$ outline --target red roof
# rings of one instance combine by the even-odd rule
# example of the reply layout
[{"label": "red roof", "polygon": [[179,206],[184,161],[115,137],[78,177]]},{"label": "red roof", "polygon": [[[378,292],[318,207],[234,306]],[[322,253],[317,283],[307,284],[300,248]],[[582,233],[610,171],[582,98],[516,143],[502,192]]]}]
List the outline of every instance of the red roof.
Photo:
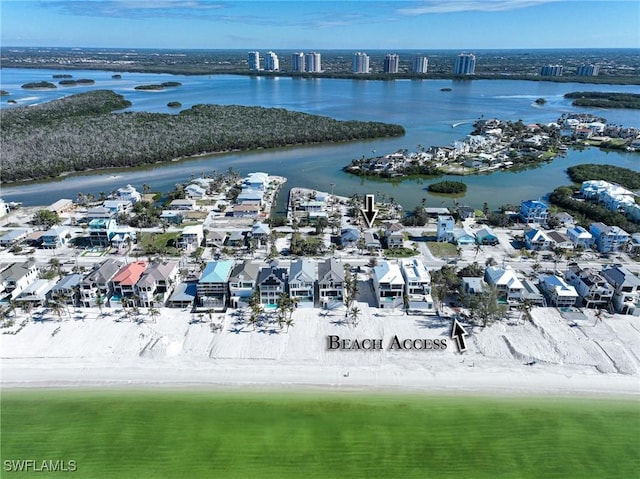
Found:
[{"label": "red roof", "polygon": [[122,268],[115,276],[112,281],[121,285],[126,286],[132,286],[136,284],[140,278],[147,268],[147,262],[143,261],[137,261],[137,262],[129,264]]}]

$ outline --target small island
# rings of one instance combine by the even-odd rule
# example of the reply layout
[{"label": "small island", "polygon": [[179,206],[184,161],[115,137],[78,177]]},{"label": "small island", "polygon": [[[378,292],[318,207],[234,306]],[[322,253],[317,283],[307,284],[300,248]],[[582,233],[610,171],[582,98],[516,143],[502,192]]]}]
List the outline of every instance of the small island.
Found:
[{"label": "small island", "polygon": [[446,87],[442,88],[441,87],[440,91],[445,92],[451,92],[452,90],[452,88]]},{"label": "small island", "polygon": [[587,91],[585,92],[571,92],[564,95],[565,98],[574,99],[572,106],[605,108],[618,109],[640,109],[640,94],[630,93],[596,92]]},{"label": "small island", "polygon": [[122,79],[122,75],[118,74],[115,74],[110,78],[115,79]]},{"label": "small island", "polygon": [[167,103],[167,106],[171,108],[179,108],[183,105],[179,102],[177,101],[174,101]]},{"label": "small island", "polygon": [[33,82],[27,83],[22,85],[21,88],[26,89],[57,89],[56,85],[50,82],[44,81],[40,81],[42,82]]},{"label": "small island", "polygon": [[89,79],[80,79],[76,80],[72,79],[66,79],[58,82],[59,85],[66,86],[67,86],[90,85],[95,83],[95,80]]},{"label": "small island", "polygon": [[8,91],[4,90],[0,90],[0,96],[8,96],[10,93]]},{"label": "small island", "polygon": [[456,181],[442,181],[435,183],[431,184],[426,188],[430,192],[442,194],[464,194],[467,190],[467,186],[465,183]]},{"label": "small island", "polygon": [[535,100],[535,103],[539,105],[542,105],[546,104],[546,99],[541,97]]},{"label": "small island", "polygon": [[51,78],[58,79],[71,78],[74,76],[71,74],[55,74],[51,76],[53,77]]},{"label": "small island", "polygon": [[153,91],[164,90],[165,88],[178,87],[182,85],[181,83],[173,81],[165,82],[159,84],[151,84],[139,85],[134,88],[137,90],[148,90]]}]

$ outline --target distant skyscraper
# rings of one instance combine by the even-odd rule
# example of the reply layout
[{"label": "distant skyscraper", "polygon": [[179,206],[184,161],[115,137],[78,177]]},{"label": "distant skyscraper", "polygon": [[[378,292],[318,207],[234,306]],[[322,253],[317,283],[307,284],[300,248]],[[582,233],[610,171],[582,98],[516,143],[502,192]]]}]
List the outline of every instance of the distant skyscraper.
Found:
[{"label": "distant skyscraper", "polygon": [[322,72],[321,63],[321,54],[316,52],[312,52],[305,55],[305,62],[306,66],[305,71],[309,72],[318,73]]},{"label": "distant skyscraper", "polygon": [[412,68],[414,73],[426,74],[428,69],[428,57],[421,55],[416,55],[413,61]]},{"label": "distant skyscraper", "polygon": [[459,75],[473,75],[475,72],[475,66],[476,60],[475,55],[468,53],[460,53],[456,59],[454,70],[454,74]]},{"label": "distant skyscraper", "polygon": [[260,57],[259,52],[255,51],[252,51],[248,53],[248,59],[249,69],[252,71],[256,71],[260,70]]},{"label": "distant skyscraper", "polygon": [[352,70],[353,73],[369,73],[369,57],[366,53],[358,52],[353,55]]},{"label": "distant skyscraper", "polygon": [[274,52],[270,51],[266,53],[264,64],[264,69],[267,71],[279,71],[279,61],[278,57]]},{"label": "distant skyscraper", "polygon": [[295,52],[292,56],[292,71],[295,72],[304,72],[305,70],[305,57],[304,53],[300,52]]},{"label": "distant skyscraper", "polygon": [[384,59],[383,70],[384,73],[398,73],[399,60],[399,56],[396,54],[387,54]]},{"label": "distant skyscraper", "polygon": [[563,70],[563,66],[559,65],[546,65],[541,68],[540,73],[541,76],[562,76]]},{"label": "distant skyscraper", "polygon": [[599,66],[597,65],[582,65],[578,67],[577,71],[577,75],[580,76],[597,76],[599,73]]}]

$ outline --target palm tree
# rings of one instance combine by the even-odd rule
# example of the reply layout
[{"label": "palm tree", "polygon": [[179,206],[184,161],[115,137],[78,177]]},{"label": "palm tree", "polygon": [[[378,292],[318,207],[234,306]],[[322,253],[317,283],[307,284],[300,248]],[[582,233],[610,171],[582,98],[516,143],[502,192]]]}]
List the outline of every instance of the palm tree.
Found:
[{"label": "palm tree", "polygon": [[99,310],[101,317],[103,314],[103,308],[105,301],[100,290],[99,289],[96,297],[95,302],[95,303]]},{"label": "palm tree", "polygon": [[361,313],[361,311],[356,305],[349,310],[349,314],[353,325],[356,326],[358,325],[358,320]]},{"label": "palm tree", "polygon": [[153,307],[148,309],[148,314],[152,319],[153,322],[156,323],[158,315],[159,317],[160,315],[160,311],[156,308]]},{"label": "palm tree", "polygon": [[51,306],[52,311],[59,317],[58,321],[61,322],[62,313],[64,309],[64,307],[60,303],[56,301],[57,302],[52,303]]}]

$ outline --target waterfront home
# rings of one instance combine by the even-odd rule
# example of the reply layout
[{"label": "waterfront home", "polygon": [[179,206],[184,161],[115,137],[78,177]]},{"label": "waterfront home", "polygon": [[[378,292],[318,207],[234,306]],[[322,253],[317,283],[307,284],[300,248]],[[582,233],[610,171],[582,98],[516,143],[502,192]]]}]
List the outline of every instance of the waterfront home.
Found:
[{"label": "waterfront home", "polygon": [[475,216],[475,209],[471,207],[467,206],[460,206],[457,211],[460,219],[462,220],[472,218],[476,217]]},{"label": "waterfront home", "polygon": [[113,292],[111,280],[118,272],[122,266],[122,262],[109,258],[100,264],[94,265],[94,269],[86,275],[80,284],[80,299],[83,307],[91,307],[95,305],[98,297],[103,304],[112,296]]},{"label": "waterfront home", "polygon": [[246,240],[246,232],[236,230],[232,231],[227,241],[228,246],[235,248],[241,248],[245,246]]},{"label": "waterfront home", "polygon": [[237,204],[250,204],[259,206],[263,206],[264,202],[264,196],[265,192],[263,190],[259,190],[250,188],[243,188],[239,194],[236,199]]},{"label": "waterfront home", "polygon": [[14,246],[12,245],[17,244],[26,239],[29,234],[32,230],[24,228],[17,228],[9,231],[0,238],[0,246],[5,247]]},{"label": "waterfront home", "polygon": [[552,216],[560,225],[561,226],[567,228],[573,227],[575,224],[575,220],[571,214],[564,212],[559,212],[552,215]]},{"label": "waterfront home", "polygon": [[480,245],[489,245],[494,246],[498,244],[499,240],[497,236],[488,228],[482,228],[476,232],[476,243]]},{"label": "waterfront home", "polygon": [[207,190],[196,184],[191,184],[184,188],[185,196],[192,199],[201,199],[206,196]]},{"label": "waterfront home", "polygon": [[243,204],[234,205],[232,208],[232,214],[234,218],[256,218],[260,212],[260,206],[256,204],[243,203]]},{"label": "waterfront home", "polygon": [[113,200],[106,200],[102,203],[102,207],[106,209],[110,212],[112,216],[129,213],[132,209],[134,203],[130,200],[118,199]]},{"label": "waterfront home", "polygon": [[55,213],[60,216],[64,213],[71,211],[74,207],[72,199],[59,199],[52,204],[46,208],[47,210]]},{"label": "waterfront home", "polygon": [[581,226],[576,226],[567,229],[567,235],[572,242],[576,247],[580,247],[584,249],[590,249],[593,243],[593,235]]},{"label": "waterfront home", "polygon": [[463,294],[468,296],[475,295],[479,295],[484,293],[487,289],[487,285],[483,278],[479,277],[462,277],[460,289]]},{"label": "waterfront home", "polygon": [[627,251],[631,254],[640,254],[640,233],[635,233],[630,236],[630,239],[628,244]]},{"label": "waterfront home", "polygon": [[223,231],[219,231],[215,230],[213,231],[209,231],[205,239],[205,245],[208,247],[218,248],[222,248],[227,237],[226,233]]},{"label": "waterfront home", "polygon": [[265,242],[268,238],[271,232],[271,231],[268,225],[264,223],[258,222],[253,225],[251,229],[251,234],[250,232],[252,238],[257,240],[261,243]]},{"label": "waterfront home", "polygon": [[28,303],[31,308],[45,306],[51,298],[51,291],[56,282],[43,279],[36,279],[23,290],[14,300],[19,304]]},{"label": "waterfront home", "polygon": [[181,224],[184,220],[186,214],[186,210],[163,210],[160,216],[160,220],[161,220],[169,224],[177,225]]},{"label": "waterfront home", "polygon": [[340,241],[342,246],[346,248],[351,247],[356,247],[357,243],[360,238],[360,232],[355,228],[346,228],[341,230],[341,234]]},{"label": "waterfront home", "polygon": [[0,283],[2,290],[5,295],[6,299],[14,299],[32,283],[37,279],[37,269],[34,262],[28,260],[27,262],[15,263],[7,267],[0,272]]},{"label": "waterfront home", "polygon": [[247,177],[243,181],[243,185],[249,188],[257,190],[265,190],[267,186],[269,179],[269,175],[264,172],[256,172],[252,173],[249,173]]},{"label": "waterfront home", "polygon": [[117,198],[123,201],[128,201],[134,204],[142,200],[141,194],[136,190],[136,188],[129,184],[125,185],[127,186],[117,189]]},{"label": "waterfront home", "polygon": [[543,295],[540,291],[537,284],[530,280],[525,278],[521,280],[523,287],[521,298],[523,302],[527,302],[534,306],[546,306],[546,302]]},{"label": "waterfront home", "polygon": [[524,237],[526,248],[530,250],[537,250],[535,251],[545,250],[549,249],[552,243],[551,238],[543,231],[535,228],[525,232]]},{"label": "waterfront home", "polygon": [[338,261],[334,258],[329,258],[318,264],[318,294],[320,305],[329,308],[334,305],[342,302],[344,298],[344,264]]},{"label": "waterfront home", "polygon": [[298,301],[300,306],[313,307],[315,298],[314,292],[317,275],[317,264],[307,259],[300,259],[291,263],[288,279],[289,296],[293,299]]},{"label": "waterfront home", "polygon": [[172,293],[167,300],[166,306],[172,308],[190,308],[193,306],[197,293],[197,283],[189,282],[187,283],[178,283],[175,287]]},{"label": "waterfront home", "polygon": [[137,261],[132,263],[128,264],[121,268],[111,280],[111,288],[114,294],[110,299],[111,303],[129,304],[133,305],[137,302],[134,298],[137,294],[136,284],[148,267],[147,261]]},{"label": "waterfront home", "polygon": [[510,304],[519,303],[522,299],[524,287],[521,281],[516,275],[514,270],[509,266],[504,267],[490,266],[485,269],[485,279],[488,284],[496,288],[499,300],[503,300]]},{"label": "waterfront home", "polygon": [[569,307],[574,305],[579,296],[574,286],[567,284],[564,279],[554,275],[541,276],[540,285],[543,292],[547,296],[548,302],[551,305],[559,308],[564,307]]},{"label": "waterfront home", "polygon": [[407,313],[424,314],[435,314],[434,302],[431,293],[431,280],[429,272],[422,260],[416,259],[404,260],[401,265],[401,270],[405,283],[405,294],[407,298],[408,309]]},{"label": "waterfront home", "polygon": [[57,282],[53,287],[51,291],[51,297],[57,301],[61,301],[66,304],[77,305],[80,298],[80,290],[81,284],[84,278],[84,275],[77,273],[66,275]]},{"label": "waterfront home", "polygon": [[55,249],[66,244],[70,238],[71,234],[71,230],[67,227],[63,226],[58,226],[44,232],[41,236],[41,244],[43,248],[51,249]]},{"label": "waterfront home", "polygon": [[248,260],[246,260],[235,265],[231,272],[229,279],[230,303],[232,307],[237,308],[246,307],[250,298],[257,289],[257,280],[259,275],[260,267],[259,263],[254,263]]},{"label": "waterfront home", "polygon": [[176,199],[170,202],[169,207],[173,210],[179,210],[192,211],[196,209],[196,201],[191,198],[186,198],[182,199]]},{"label": "waterfront home", "polygon": [[387,261],[383,261],[372,269],[372,281],[377,304],[379,308],[395,308],[404,306],[404,298],[405,282],[400,269],[399,265]]},{"label": "waterfront home", "polygon": [[277,303],[279,297],[282,293],[286,293],[288,280],[288,269],[283,267],[279,267],[275,264],[271,266],[262,268],[259,273],[257,284],[259,294],[260,302],[263,306],[273,308]]},{"label": "waterfront home", "polygon": [[86,216],[86,220],[89,222],[94,219],[108,219],[116,217],[116,213],[110,209],[103,206],[97,206],[99,207],[94,207],[87,210]]},{"label": "waterfront home", "polygon": [[527,200],[521,202],[521,205],[519,215],[523,222],[528,223],[533,223],[546,224],[548,217],[548,206],[543,202],[539,200]]},{"label": "waterfront home", "polygon": [[229,296],[229,281],[234,264],[233,260],[224,260],[218,261],[208,262],[197,283],[197,296],[199,306],[217,311],[222,311],[226,308]]},{"label": "waterfront home", "polygon": [[588,308],[593,307],[605,307],[609,304],[613,297],[614,291],[611,285],[599,274],[589,268],[582,268],[576,263],[571,263],[565,275],[566,281],[575,288],[580,297],[582,305]]},{"label": "waterfront home", "polygon": [[204,237],[204,233],[203,226],[200,224],[185,227],[182,232],[179,236],[177,240],[177,244],[178,248],[183,249],[189,251],[195,251],[202,244]]},{"label": "waterfront home", "polygon": [[436,238],[438,242],[453,242],[454,238],[454,233],[455,221],[453,217],[449,215],[439,215],[437,218],[437,233]]},{"label": "waterfront home", "polygon": [[603,269],[601,273],[603,277],[614,289],[613,304],[616,312],[636,316],[640,316],[640,279],[632,273],[626,267],[618,266]]},{"label": "waterfront home", "polygon": [[605,253],[615,252],[624,249],[629,239],[629,234],[622,229],[616,226],[609,226],[599,222],[595,222],[590,225],[590,231],[594,238],[595,243],[599,252]]},{"label": "waterfront home", "polygon": [[136,284],[136,288],[139,299],[139,305],[143,307],[162,307],[172,291],[179,272],[178,262],[174,261],[167,261],[153,263],[147,268]]}]

